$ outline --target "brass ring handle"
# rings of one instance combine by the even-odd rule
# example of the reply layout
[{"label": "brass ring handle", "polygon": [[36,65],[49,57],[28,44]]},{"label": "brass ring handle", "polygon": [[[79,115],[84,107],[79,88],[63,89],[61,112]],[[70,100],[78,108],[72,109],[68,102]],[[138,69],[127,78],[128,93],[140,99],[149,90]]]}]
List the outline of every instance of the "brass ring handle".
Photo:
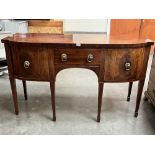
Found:
[{"label": "brass ring handle", "polygon": [[26,60],[25,62],[24,60],[24,68],[27,68],[25,69],[29,68],[30,64],[30,62]]},{"label": "brass ring handle", "polygon": [[131,62],[126,62],[124,66],[125,66],[125,70],[128,71],[131,69]]},{"label": "brass ring handle", "polygon": [[61,61],[63,62],[67,61],[67,54],[63,53],[62,55],[61,53]]},{"label": "brass ring handle", "polygon": [[93,61],[94,60],[94,56],[92,54],[88,54],[87,58],[87,62],[89,62],[89,63]]}]

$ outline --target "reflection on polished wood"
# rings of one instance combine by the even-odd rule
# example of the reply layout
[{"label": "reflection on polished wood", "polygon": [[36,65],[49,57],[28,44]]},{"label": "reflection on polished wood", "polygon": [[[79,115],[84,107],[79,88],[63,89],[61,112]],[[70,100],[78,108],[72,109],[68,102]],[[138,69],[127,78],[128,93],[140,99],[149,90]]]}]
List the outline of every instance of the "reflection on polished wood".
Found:
[{"label": "reflection on polished wood", "polygon": [[91,44],[98,46],[105,46],[109,45],[111,46],[117,44],[121,46],[130,46],[130,45],[134,46],[141,45],[145,45],[147,42],[147,45],[152,44],[152,41],[148,39],[139,39],[138,37],[130,40],[124,35],[114,36],[110,36],[110,37],[103,34],[54,34],[42,33],[44,34],[38,33],[26,33],[24,34],[16,34],[11,37],[6,37],[8,38],[3,39],[3,42],[8,41],[11,43],[12,42],[32,43],[51,44],[64,44],[75,45],[79,43],[82,45],[86,45],[88,46]]},{"label": "reflection on polished wood", "polygon": [[9,73],[12,91],[14,102],[14,106],[16,114],[18,114],[18,109],[15,79],[19,79],[23,80],[24,91],[25,95],[25,99],[27,99],[26,85],[25,81],[29,80],[34,81],[46,81],[50,82],[52,102],[53,120],[56,121],[55,98],[55,82],[57,73],[62,70],[68,68],[86,68],[94,71],[98,78],[99,85],[98,100],[98,108],[97,121],[100,122],[100,118],[102,101],[103,86],[105,82],[130,82],[130,86],[128,96],[129,98],[131,91],[131,83],[134,81],[139,81],[139,86],[138,88],[135,115],[137,117],[144,83],[149,55],[151,45],[154,43],[150,40],[142,40],[137,38],[133,40],[126,39],[122,39],[118,37],[112,37],[106,36],[102,34],[80,34],[64,35],[56,34],[58,35],[46,34],[16,34],[11,37],[4,38],[2,41],[5,45],[6,54],[8,63]]}]

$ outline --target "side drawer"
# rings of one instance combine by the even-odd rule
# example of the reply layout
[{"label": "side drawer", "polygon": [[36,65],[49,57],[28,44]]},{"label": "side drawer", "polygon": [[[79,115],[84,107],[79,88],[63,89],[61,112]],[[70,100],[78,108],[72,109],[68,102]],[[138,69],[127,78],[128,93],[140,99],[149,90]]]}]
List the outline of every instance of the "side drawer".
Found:
[{"label": "side drawer", "polygon": [[93,64],[94,65],[98,65],[100,64],[101,56],[101,50],[95,49],[85,49],[81,50],[77,49],[55,49],[54,60],[55,62],[53,63],[58,64],[63,64],[84,65],[88,66]]}]

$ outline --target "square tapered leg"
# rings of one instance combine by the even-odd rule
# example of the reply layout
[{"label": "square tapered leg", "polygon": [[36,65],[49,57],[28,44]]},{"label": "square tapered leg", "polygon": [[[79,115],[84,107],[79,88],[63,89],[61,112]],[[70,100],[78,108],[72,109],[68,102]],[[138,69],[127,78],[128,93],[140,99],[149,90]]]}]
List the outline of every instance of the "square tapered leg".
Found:
[{"label": "square tapered leg", "polygon": [[17,98],[17,93],[16,86],[16,82],[14,78],[10,78],[10,82],[12,94],[14,107],[15,114],[18,115],[19,113],[18,103]]},{"label": "square tapered leg", "polygon": [[56,121],[56,116],[55,103],[55,82],[50,82],[51,96],[52,107],[53,115],[53,121]]}]

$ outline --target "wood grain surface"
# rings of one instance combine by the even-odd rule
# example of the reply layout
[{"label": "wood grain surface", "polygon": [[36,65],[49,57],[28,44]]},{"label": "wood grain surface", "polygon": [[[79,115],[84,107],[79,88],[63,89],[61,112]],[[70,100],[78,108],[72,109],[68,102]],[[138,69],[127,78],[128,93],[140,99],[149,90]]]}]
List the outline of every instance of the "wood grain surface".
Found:
[{"label": "wood grain surface", "polygon": [[[16,86],[15,79],[22,79],[24,88],[25,99],[27,99],[26,80],[41,81],[46,81],[50,82],[51,94],[52,107],[53,115],[53,121],[56,121],[55,90],[55,84],[56,76],[58,72],[64,69],[71,68],[86,68],[91,70],[95,72],[98,78],[98,107],[97,122],[100,122],[101,111],[102,105],[102,101],[103,87],[105,82],[130,82],[130,87],[129,92],[132,88],[131,82],[135,81],[139,81],[137,95],[136,106],[134,116],[137,117],[140,104],[141,97],[145,80],[146,72],[150,49],[151,45],[153,45],[153,41],[149,40],[141,39],[125,39],[113,37],[109,38],[104,35],[87,35],[89,34],[81,35],[63,35],[41,34],[16,34],[11,37],[4,38],[2,41],[5,45],[8,67],[9,71],[9,75],[13,98],[15,112],[17,115],[19,111],[18,107]],[[64,56],[62,60],[62,54],[65,54],[65,58]],[[91,54],[90,60],[87,58]],[[131,92],[127,93],[130,94]]]}]

